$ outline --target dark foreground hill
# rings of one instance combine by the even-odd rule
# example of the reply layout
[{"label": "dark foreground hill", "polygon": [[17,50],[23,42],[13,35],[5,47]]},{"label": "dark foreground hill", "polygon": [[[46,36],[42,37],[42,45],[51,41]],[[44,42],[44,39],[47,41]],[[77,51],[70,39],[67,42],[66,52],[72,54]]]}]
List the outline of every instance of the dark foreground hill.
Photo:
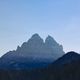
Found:
[{"label": "dark foreground hill", "polygon": [[0,80],[80,80],[80,55],[74,52],[70,52],[66,54],[57,60],[53,63],[49,65],[45,68],[30,70],[0,70]]}]

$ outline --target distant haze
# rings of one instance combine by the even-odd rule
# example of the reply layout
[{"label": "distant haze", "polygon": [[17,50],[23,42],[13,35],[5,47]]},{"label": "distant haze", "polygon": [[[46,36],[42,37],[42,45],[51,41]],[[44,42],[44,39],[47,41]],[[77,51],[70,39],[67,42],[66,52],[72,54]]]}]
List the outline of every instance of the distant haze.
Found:
[{"label": "distant haze", "polygon": [[62,44],[65,52],[73,50],[77,52],[80,52],[80,0],[0,0],[0,56],[7,52],[7,51],[11,50],[15,50],[17,47],[17,45],[21,45],[21,44],[29,39],[32,35],[32,34],[37,33],[43,38],[45,39],[46,36],[51,35],[58,43]]}]

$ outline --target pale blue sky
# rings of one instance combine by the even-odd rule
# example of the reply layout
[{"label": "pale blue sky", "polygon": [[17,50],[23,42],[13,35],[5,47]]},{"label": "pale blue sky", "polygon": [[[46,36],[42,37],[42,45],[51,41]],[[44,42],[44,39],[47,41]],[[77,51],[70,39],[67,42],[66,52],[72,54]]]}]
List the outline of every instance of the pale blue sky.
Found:
[{"label": "pale blue sky", "polygon": [[0,55],[1,55],[10,50],[12,50],[16,49],[17,45],[21,45],[24,41],[26,41],[30,38],[32,34],[37,33],[39,33],[41,37],[45,39],[45,38],[48,34],[55,38],[56,41],[63,45],[65,52],[72,50],[79,52],[80,52],[80,0],[0,0]]}]

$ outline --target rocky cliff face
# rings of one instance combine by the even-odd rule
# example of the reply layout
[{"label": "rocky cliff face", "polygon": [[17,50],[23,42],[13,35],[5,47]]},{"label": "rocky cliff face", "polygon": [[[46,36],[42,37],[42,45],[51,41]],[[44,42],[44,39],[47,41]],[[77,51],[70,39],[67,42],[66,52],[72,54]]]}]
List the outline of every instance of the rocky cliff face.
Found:
[{"label": "rocky cliff face", "polygon": [[18,50],[12,51],[11,51],[2,56],[2,58],[8,58],[8,59],[12,58],[10,59],[15,58],[20,58],[18,57],[22,58],[26,58],[29,59],[27,58],[39,59],[43,59],[41,60],[46,59],[53,59],[53,60],[58,58],[62,56],[64,53],[62,45],[60,45],[50,36],[47,37],[44,43],[43,39],[37,34],[35,34],[26,42],[25,42],[20,46],[22,47],[18,46],[17,49]]}]

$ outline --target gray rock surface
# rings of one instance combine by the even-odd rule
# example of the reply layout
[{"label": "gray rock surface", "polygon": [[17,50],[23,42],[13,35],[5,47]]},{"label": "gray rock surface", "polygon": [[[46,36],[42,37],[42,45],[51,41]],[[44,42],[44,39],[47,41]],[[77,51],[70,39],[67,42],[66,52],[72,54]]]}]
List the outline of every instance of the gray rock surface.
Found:
[{"label": "gray rock surface", "polygon": [[46,59],[44,60],[49,59],[47,60],[52,59],[53,60],[57,59],[63,55],[64,55],[64,53],[62,45],[60,45],[50,36],[49,36],[45,39],[45,43],[43,40],[38,34],[34,34],[28,41],[23,43],[20,48],[20,46],[17,47],[17,50],[13,51],[11,51],[2,56],[2,58],[9,58],[7,59],[11,58],[9,59],[16,58],[25,58],[29,59],[27,58],[34,59],[38,59],[42,60]]}]

